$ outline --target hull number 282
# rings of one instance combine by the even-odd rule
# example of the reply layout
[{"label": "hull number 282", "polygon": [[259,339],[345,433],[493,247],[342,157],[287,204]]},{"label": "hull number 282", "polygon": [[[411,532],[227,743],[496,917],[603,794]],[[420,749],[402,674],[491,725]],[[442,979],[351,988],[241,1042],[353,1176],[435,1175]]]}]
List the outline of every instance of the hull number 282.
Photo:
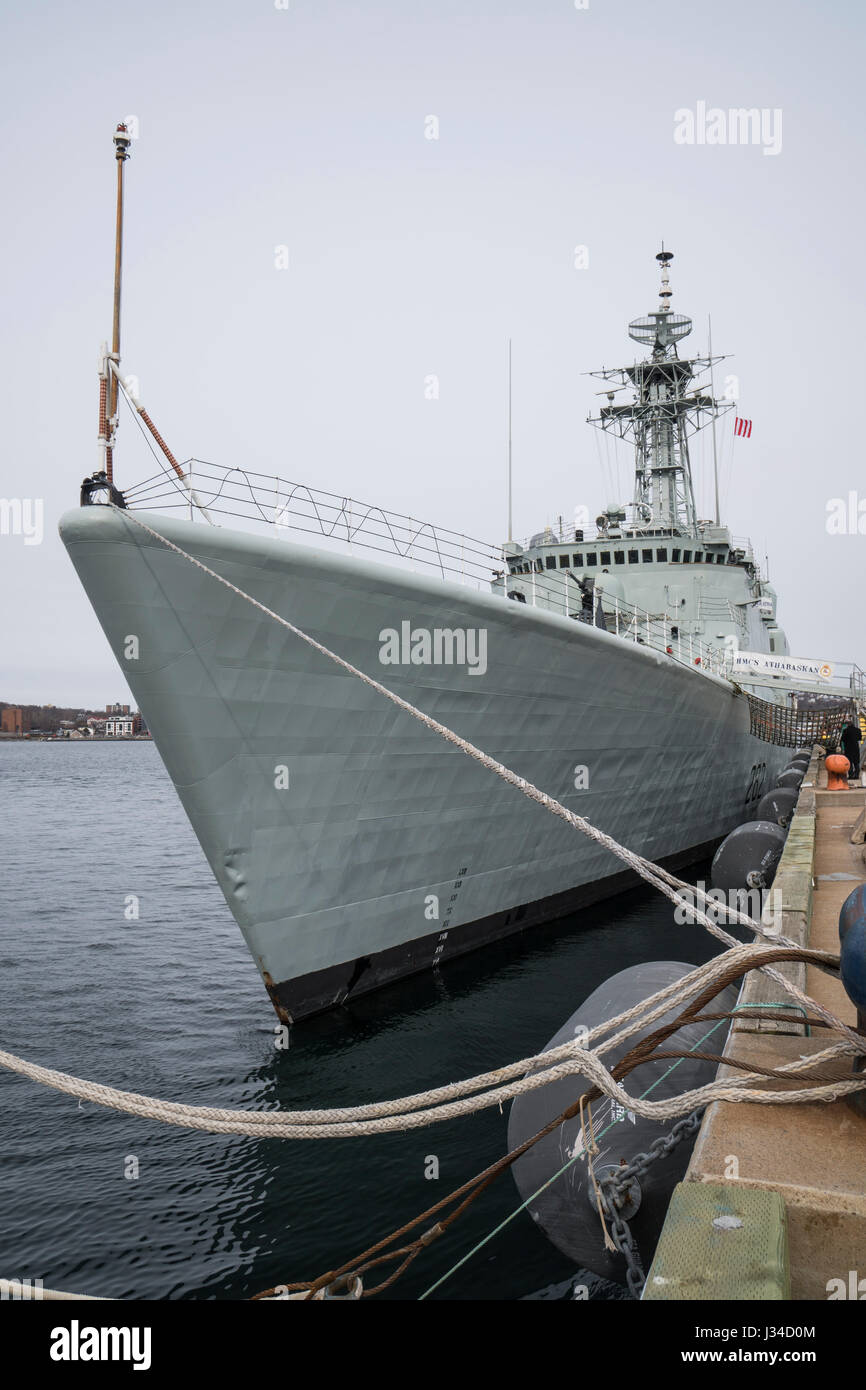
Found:
[{"label": "hull number 282", "polygon": [[759,763],[752,766],[750,774],[747,792],[745,800],[747,803],[754,800],[760,796],[763,789],[766,778],[767,769],[765,763]]}]

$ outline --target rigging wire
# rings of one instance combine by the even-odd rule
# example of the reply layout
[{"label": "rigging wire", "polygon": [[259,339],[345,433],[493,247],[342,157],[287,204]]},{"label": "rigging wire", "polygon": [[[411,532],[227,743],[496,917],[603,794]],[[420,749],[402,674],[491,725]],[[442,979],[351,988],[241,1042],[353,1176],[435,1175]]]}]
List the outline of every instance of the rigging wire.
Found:
[{"label": "rigging wire", "polygon": [[[727,468],[724,485],[724,504],[726,512],[729,504],[734,468],[734,438],[733,427],[726,432],[726,436],[723,440],[723,459],[722,468],[723,472]],[[725,462],[725,449],[727,454]]]},{"label": "rigging wire", "polygon": [[593,432],[596,452],[596,456],[602,483],[604,490],[608,491],[608,484],[605,469],[605,460],[603,454],[603,449],[600,435],[604,432],[594,429]]}]

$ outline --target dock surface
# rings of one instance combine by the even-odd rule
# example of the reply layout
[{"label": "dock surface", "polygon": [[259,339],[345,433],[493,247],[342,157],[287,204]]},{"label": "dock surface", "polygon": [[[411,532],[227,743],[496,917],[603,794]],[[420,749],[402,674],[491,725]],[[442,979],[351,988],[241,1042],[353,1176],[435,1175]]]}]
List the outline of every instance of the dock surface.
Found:
[{"label": "dock surface", "polygon": [[[684,1182],[707,1184],[707,1209],[719,1186],[769,1190],[781,1196],[785,1212],[791,1300],[827,1300],[840,1286],[857,1288],[861,1278],[866,1298],[866,1120],[843,1101],[766,1105],[718,1102],[708,1107]],[[775,884],[782,892],[781,932],[813,947],[839,952],[839,911],[851,891],[866,880],[863,844],[852,843],[852,831],[866,804],[866,790],[827,791],[823,760],[815,753],[806,774]],[[832,1035],[822,1028],[807,1038],[805,1027],[768,1020],[740,1022],[732,1029],[724,1056],[773,1068],[824,1049]],[[857,1026],[856,1010],[839,981],[812,967],[793,967],[809,994],[845,1022]],[[677,1231],[673,1204],[649,1275],[647,1295],[654,1298],[684,1296],[655,1283],[663,1264],[668,1275],[678,1251],[685,1252],[685,1231]],[[774,1003],[782,992],[767,976],[754,971],[745,979],[740,1003]],[[717,1288],[708,1276],[700,1293],[693,1288],[689,1296],[710,1299],[737,1296]],[[846,1056],[824,1066],[828,1075],[851,1076],[852,1059]],[[736,1075],[736,1068],[721,1067],[720,1078]],[[694,1271],[683,1268],[683,1277],[694,1281]]]}]

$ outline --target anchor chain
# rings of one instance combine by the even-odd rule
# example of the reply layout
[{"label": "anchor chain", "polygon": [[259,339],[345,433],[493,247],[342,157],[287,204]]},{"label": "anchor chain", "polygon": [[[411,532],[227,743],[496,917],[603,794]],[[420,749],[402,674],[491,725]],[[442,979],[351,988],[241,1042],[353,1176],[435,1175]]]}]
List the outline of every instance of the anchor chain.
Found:
[{"label": "anchor chain", "polygon": [[[628,1289],[635,1299],[640,1299],[646,1280],[640,1254],[624,1212],[632,1206],[631,1217],[636,1213],[640,1194],[638,1180],[645,1175],[656,1160],[669,1154],[685,1139],[697,1133],[701,1123],[704,1107],[693,1111],[675,1124],[668,1133],[655,1140],[647,1150],[636,1154],[629,1164],[625,1164],[600,1177],[598,1181],[603,1212],[609,1222],[614,1242],[626,1261],[626,1281]],[[632,1190],[637,1184],[638,1190],[637,1200]]]}]

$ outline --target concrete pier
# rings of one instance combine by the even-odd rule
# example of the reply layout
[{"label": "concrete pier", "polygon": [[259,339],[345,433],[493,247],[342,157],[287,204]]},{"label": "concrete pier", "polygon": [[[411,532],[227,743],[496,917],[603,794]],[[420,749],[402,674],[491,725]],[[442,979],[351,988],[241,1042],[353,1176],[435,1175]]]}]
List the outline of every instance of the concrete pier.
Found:
[{"label": "concrete pier", "polygon": [[[772,1243],[779,1269],[766,1271],[765,1287],[777,1290],[759,1296],[799,1300],[849,1297],[863,1279],[861,1297],[866,1298],[866,1119],[842,1101],[771,1106],[720,1102],[708,1107],[683,1185],[705,1184],[705,1190],[685,1193],[689,1200],[672,1204],[648,1278],[644,1298],[756,1298],[756,1277],[732,1279],[730,1260],[707,1265],[702,1227],[712,1230],[721,1190],[729,1189],[732,1203],[744,1188],[776,1193],[784,1205],[785,1238]],[[816,948],[838,952],[838,914],[849,893],[866,879],[863,843],[852,842],[852,833],[866,803],[865,789],[828,792],[822,750],[816,750],[807,771],[774,885],[781,895],[781,933]],[[771,1068],[823,1049],[833,1035],[823,1028],[807,1038],[804,1026],[769,1020],[737,1020],[723,1055]],[[856,1011],[839,981],[812,967],[785,967],[806,991],[845,1022],[856,1025]],[[744,980],[739,1005],[783,1003],[783,991],[758,971]],[[745,1220],[728,1232],[733,1245],[740,1242],[743,1250],[766,1247],[766,1239]],[[852,1059],[844,1057],[824,1070],[850,1076]],[[736,1075],[735,1069],[722,1067],[719,1076]]]}]

